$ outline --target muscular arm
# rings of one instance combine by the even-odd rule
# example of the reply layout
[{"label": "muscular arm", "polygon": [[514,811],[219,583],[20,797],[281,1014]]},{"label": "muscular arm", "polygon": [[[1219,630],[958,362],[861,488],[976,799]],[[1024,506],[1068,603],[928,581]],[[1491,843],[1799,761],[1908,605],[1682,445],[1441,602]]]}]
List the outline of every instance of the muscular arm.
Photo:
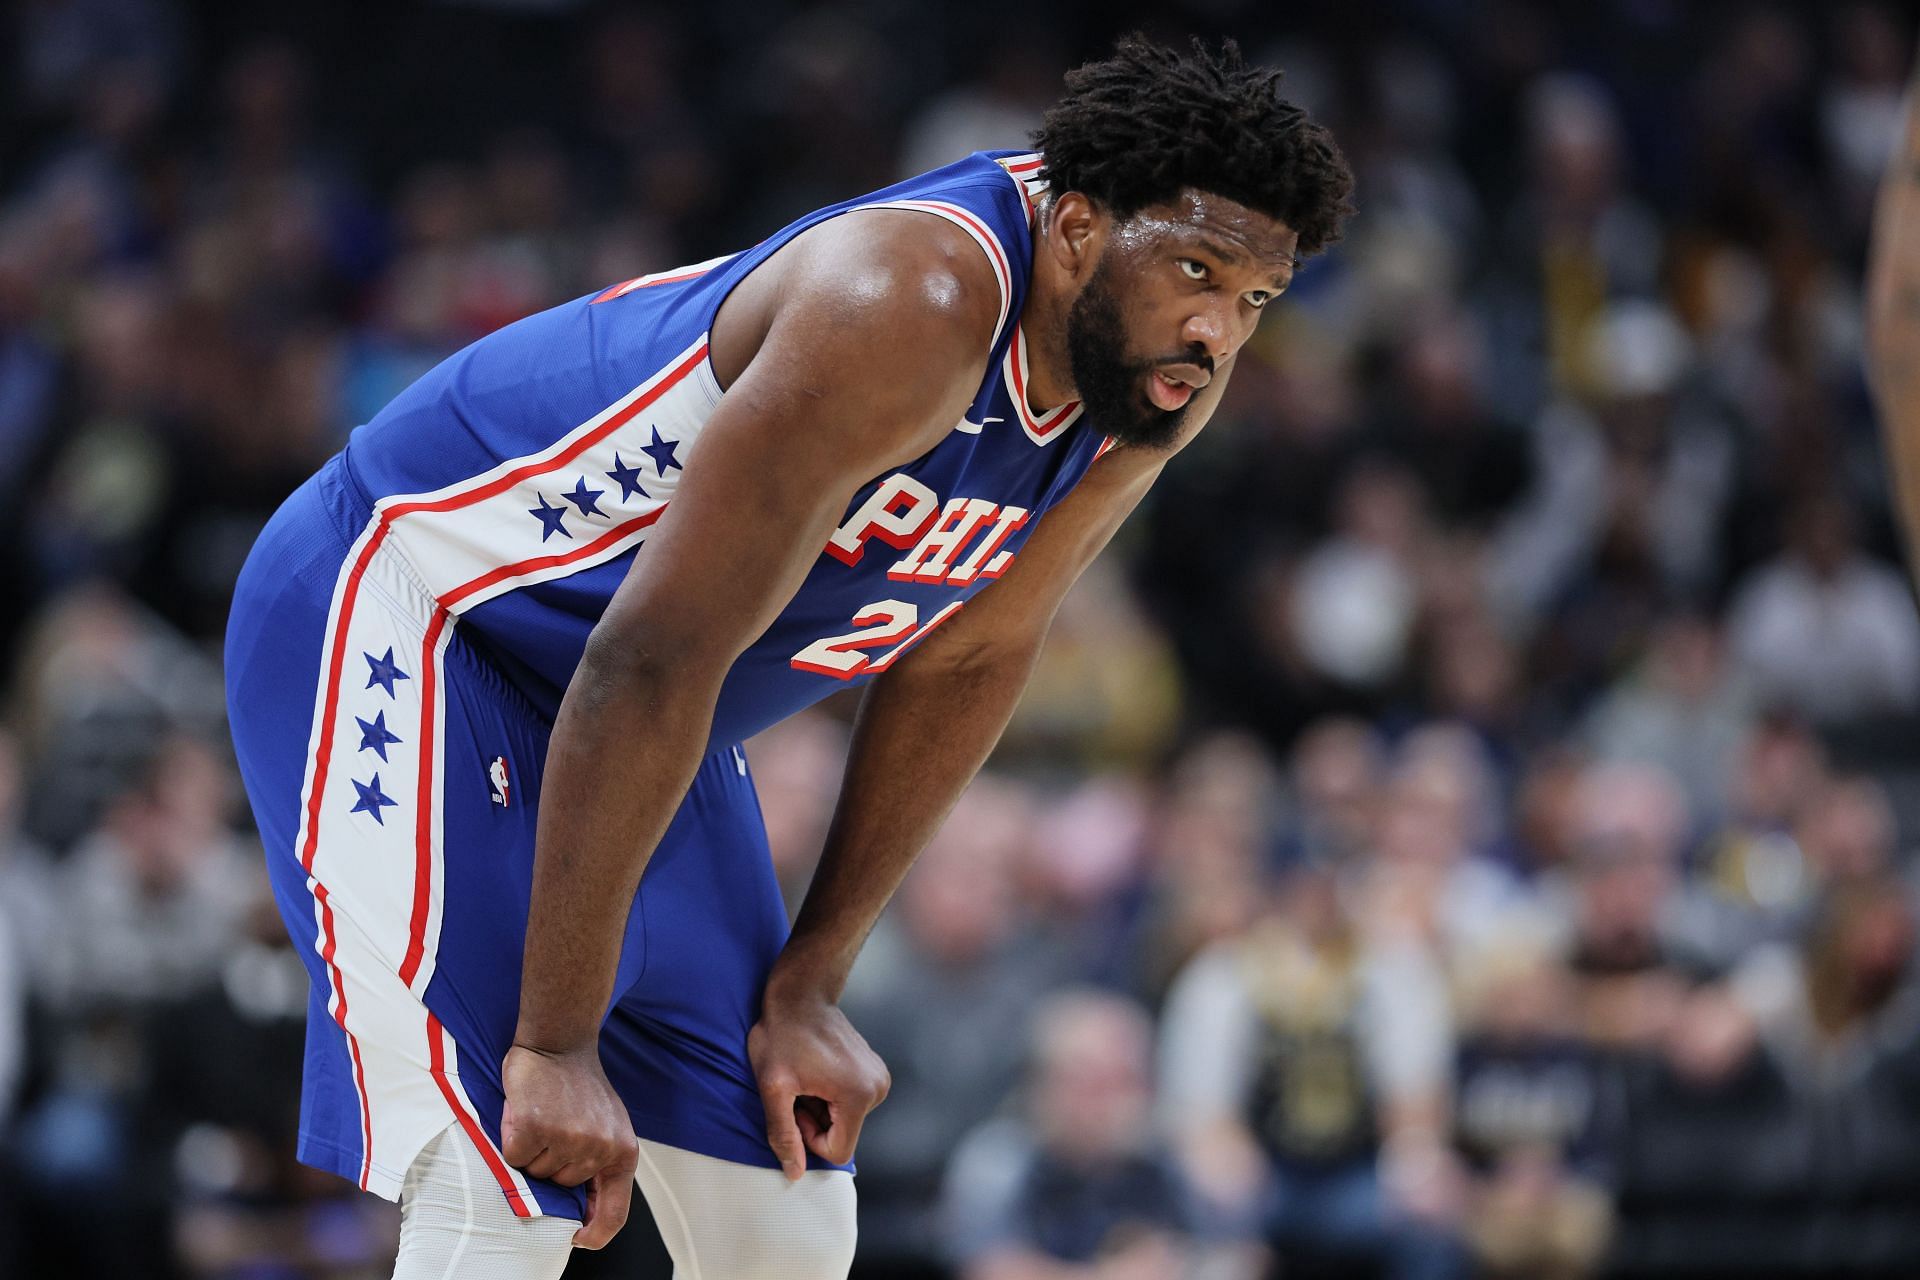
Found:
[{"label": "muscular arm", "polygon": [[[754,300],[745,314],[723,307],[713,347],[752,352],[698,439],[679,489],[593,633],[560,708],[543,777],[518,1026],[507,1062],[503,1145],[510,1162],[566,1185],[612,1186],[610,1142],[632,1135],[597,1063],[597,1034],[609,1003],[625,924],[644,867],[697,769],[725,671],[792,596],[859,484],[926,451],[964,411],[982,374],[1000,301],[992,271],[969,242],[921,214],[869,211],[827,223],[797,240],[778,272],[751,277],[735,294]],[[916,351],[912,363],[879,358],[894,348]],[[581,1243],[605,1242],[595,1229]]]},{"label": "muscular arm", "polygon": [[[761,1021],[749,1040],[768,1113],[771,1143],[792,1175],[804,1164],[800,1143],[831,1161],[850,1159],[864,1112],[829,1107],[824,1125],[802,1113],[803,1135],[787,1121],[794,1096],[810,1094],[800,1053],[778,1051],[775,1041],[786,1027],[833,1027],[817,1037],[858,1041],[832,1009],[867,933],[915,860],[996,744],[1029,678],[1055,611],[1066,592],[1148,490],[1170,454],[1122,448],[1097,461],[1069,496],[1044,516],[1008,572],[870,686],[860,708],[841,795],[818,869],[787,944],[769,977]],[[1226,385],[1230,360],[1194,405],[1187,440],[1210,415]]]},{"label": "muscular arm", "polygon": [[1868,269],[1868,372],[1879,411],[1894,496],[1906,535],[1910,565],[1919,568],[1920,536],[1920,88],[1910,89],[1902,134],[1885,175],[1876,207]]}]

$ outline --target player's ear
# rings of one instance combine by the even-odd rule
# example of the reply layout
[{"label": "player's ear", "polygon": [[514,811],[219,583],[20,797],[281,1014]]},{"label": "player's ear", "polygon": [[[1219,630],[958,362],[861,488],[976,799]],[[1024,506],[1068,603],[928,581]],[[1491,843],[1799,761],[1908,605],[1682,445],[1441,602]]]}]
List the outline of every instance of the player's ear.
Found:
[{"label": "player's ear", "polygon": [[1090,274],[1100,255],[1107,218],[1083,193],[1069,191],[1055,199],[1049,211],[1046,245],[1058,264],[1070,277],[1078,279]]}]

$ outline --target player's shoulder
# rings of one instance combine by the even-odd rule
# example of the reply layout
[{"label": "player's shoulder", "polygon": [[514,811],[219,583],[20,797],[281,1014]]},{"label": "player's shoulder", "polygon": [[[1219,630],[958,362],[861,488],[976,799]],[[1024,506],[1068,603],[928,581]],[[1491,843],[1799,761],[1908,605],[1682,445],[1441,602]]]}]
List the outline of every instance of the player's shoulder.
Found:
[{"label": "player's shoulder", "polygon": [[990,259],[964,230],[949,221],[898,208],[860,208],[815,228],[793,245],[796,252],[784,294],[784,305],[832,315],[850,326],[877,326],[903,348],[950,334],[972,346],[990,339],[1006,309],[1008,286]]},{"label": "player's shoulder", "polygon": [[819,229],[838,228],[821,238],[821,249],[832,256],[831,269],[839,278],[858,286],[882,280],[898,302],[911,302],[932,314],[977,321],[980,313],[991,312],[996,337],[1023,291],[1030,264],[1036,176],[1043,162],[1034,152],[980,151],[881,191]]}]

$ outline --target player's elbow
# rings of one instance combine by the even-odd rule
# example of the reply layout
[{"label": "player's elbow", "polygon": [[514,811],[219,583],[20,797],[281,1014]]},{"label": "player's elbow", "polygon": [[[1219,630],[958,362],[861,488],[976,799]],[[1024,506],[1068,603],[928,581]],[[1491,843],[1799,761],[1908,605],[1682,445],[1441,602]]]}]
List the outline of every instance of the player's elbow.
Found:
[{"label": "player's elbow", "polygon": [[934,681],[951,688],[973,688],[1002,681],[1023,688],[1044,642],[1044,632],[1014,627],[994,633],[980,633],[956,627],[934,631],[899,662],[886,677],[900,683]]},{"label": "player's elbow", "polygon": [[590,635],[566,696],[583,710],[644,708],[651,716],[663,713],[679,702],[698,703],[704,698],[709,711],[726,667],[711,660],[712,646],[694,645],[654,627],[613,626],[604,621]]}]

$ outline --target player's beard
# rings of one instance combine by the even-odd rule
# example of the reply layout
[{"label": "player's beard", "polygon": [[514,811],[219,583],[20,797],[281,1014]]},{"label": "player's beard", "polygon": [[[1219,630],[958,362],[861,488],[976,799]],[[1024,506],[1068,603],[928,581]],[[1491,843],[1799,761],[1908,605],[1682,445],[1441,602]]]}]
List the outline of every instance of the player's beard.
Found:
[{"label": "player's beard", "polygon": [[[1131,361],[1124,355],[1127,337],[1121,306],[1112,282],[1108,260],[1104,255],[1071,307],[1067,318],[1067,343],[1071,373],[1086,415],[1096,428],[1122,445],[1166,450],[1178,439],[1188,404],[1171,411],[1160,409],[1147,398],[1146,379],[1154,375],[1155,362]],[[1195,363],[1204,368],[1212,363],[1203,353],[1183,356],[1172,362]]]}]

